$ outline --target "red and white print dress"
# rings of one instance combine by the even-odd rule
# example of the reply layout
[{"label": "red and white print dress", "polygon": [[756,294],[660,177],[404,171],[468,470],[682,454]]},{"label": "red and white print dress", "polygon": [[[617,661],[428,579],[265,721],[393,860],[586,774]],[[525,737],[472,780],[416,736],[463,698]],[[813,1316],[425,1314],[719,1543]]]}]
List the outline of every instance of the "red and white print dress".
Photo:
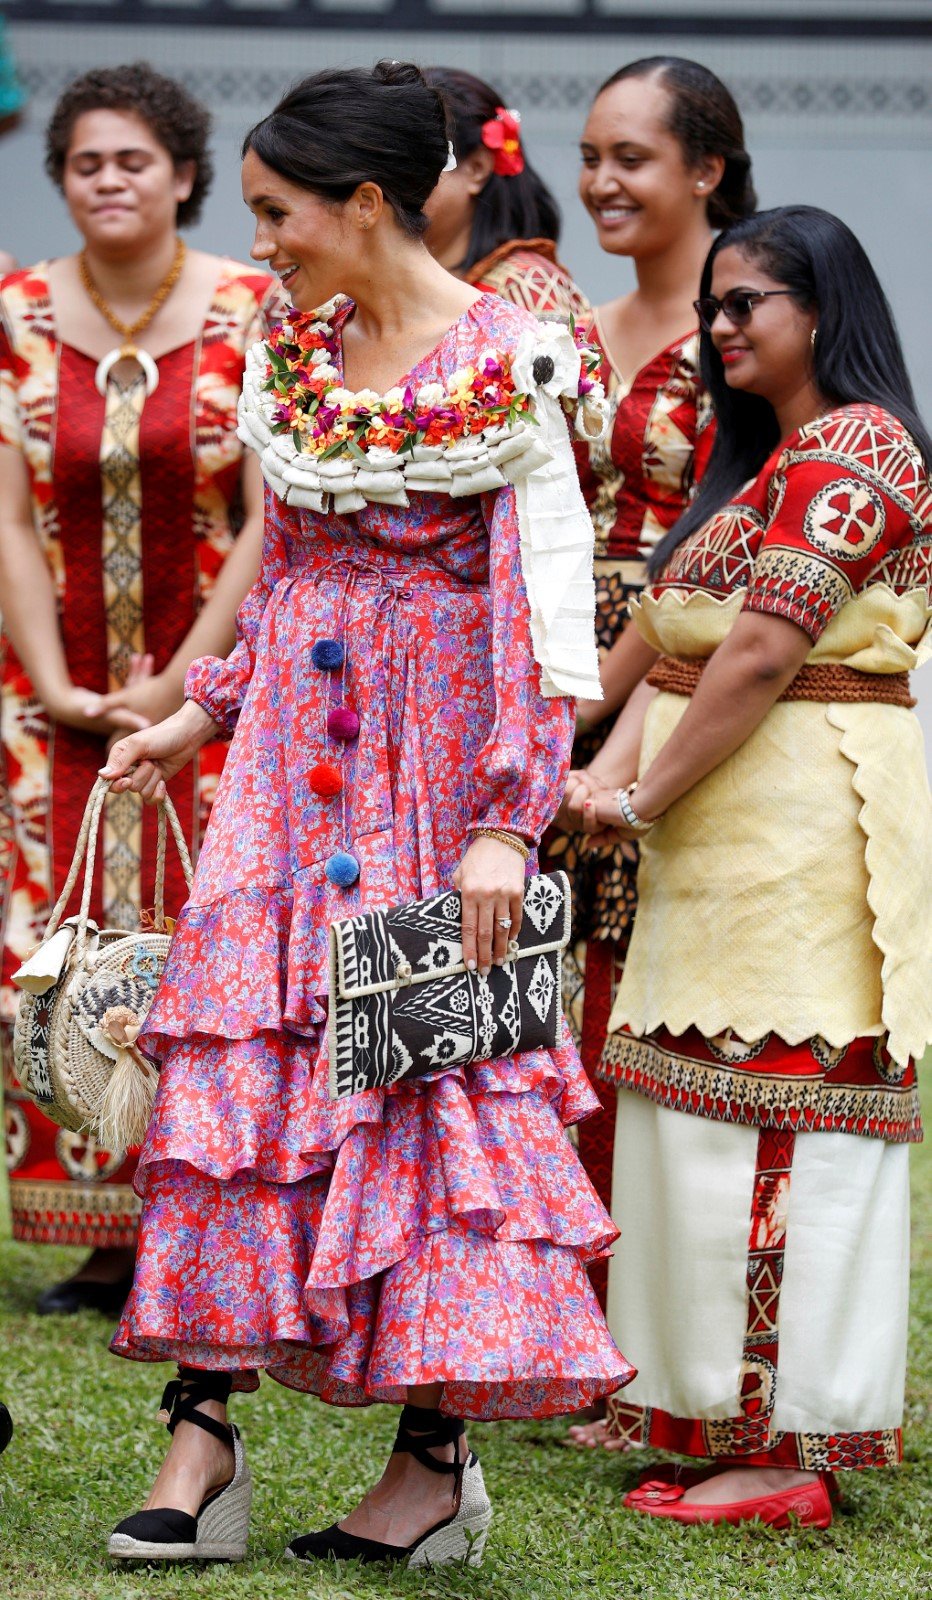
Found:
[{"label": "red and white print dress", "polygon": [[[240,640],[231,658],[192,666],[186,689],[233,737],[190,897],[177,925],[167,971],[146,1025],[145,1047],[161,1065],[160,1089],[136,1180],[144,1205],[135,1285],[113,1344],[119,1355],[235,1371],[238,1388],[255,1387],[255,1369],[340,1405],[402,1400],[407,1385],[443,1382],[445,1409],[467,1417],[541,1416],[564,1412],[617,1389],[633,1370],[613,1345],[587,1279],[586,1262],[608,1250],[616,1232],[583,1173],[564,1129],[596,1106],[573,1044],[471,1066],[452,1066],[411,1082],[331,1101],[327,1058],[328,924],[334,920],[448,888],[475,824],[496,825],[538,840],[562,792],[572,738],[573,702],[540,695],[512,488],[476,498],[414,494],[408,510],[375,505],[347,517],[292,510],[269,494],[262,576],[240,612]],[[491,294],[478,300],[409,376],[412,384],[441,383],[488,348],[512,350],[530,318]],[[337,757],[326,735],[327,710],[338,700],[359,715],[360,732]],[[327,879],[326,863],[343,850],[361,863],[358,883],[342,889]],[[313,789],[314,766],[340,759],[343,793],[327,799]],[[325,638],[343,643],[346,661],[336,676],[314,665],[314,646]]]},{"label": "red and white print dress", "polygon": [[[15,272],[0,284],[0,443],[22,452],[29,477],[34,524],[55,583],[67,665],[73,682],[102,693],[122,686],[133,652],[151,652],[159,672],[183,642],[233,543],[239,514],[242,446],[236,435],[236,415],[246,351],[265,331],[281,291],[269,276],[231,261],[219,261],[216,285],[199,336],[159,358],[159,386],[148,399],[142,374],[123,384],[112,374],[104,397],[95,389],[96,360],[58,339],[46,264]],[[133,1245],[139,1208],[132,1186],[135,1157],[100,1149],[90,1137],[56,1128],[18,1089],[12,1077],[11,1031],[17,998],[10,976],[39,942],[70,865],[86,800],[106,751],[103,738],[49,720],[7,638],[0,634],[0,791],[3,829],[0,1029],[5,1075],[5,1114],[13,1235],[20,1240],[100,1247]],[[136,927],[140,909],[154,904],[155,819],[130,795],[108,802],[92,915],[105,926]],[[195,850],[209,813],[226,749],[220,740],[204,748],[172,791],[180,817]],[[170,854],[165,904],[174,912],[186,897],[183,876]]]},{"label": "red and white print dress", "polygon": [[[589,339],[602,353],[601,377],[611,409],[611,429],[597,445],[576,447],[581,483],[595,530],[595,566],[598,644],[602,655],[610,650],[628,619],[628,602],[644,589],[650,552],[681,515],[707,462],[714,432],[709,399],[701,384],[698,366],[698,332],[685,336],[651,358],[629,381],[613,365],[596,311],[590,324]],[[578,836],[552,835],[547,839],[550,863],[571,871],[574,887],[574,940],[564,965],[565,1001],[587,1072],[597,1075],[614,997],[620,980],[637,902],[636,865],[618,850],[597,859],[591,856]],[[584,1167],[606,1205],[611,1202],[615,1101],[611,1084],[598,1083],[602,1111],[580,1129],[579,1148]],[[595,757],[608,726],[577,736],[572,765],[585,766]],[[593,1269],[593,1280],[604,1305],[607,1267],[603,1262]]]},{"label": "red and white print dress", "polygon": [[[914,1061],[932,1037],[932,816],[920,728],[900,676],[926,659],[932,610],[932,486],[917,448],[898,420],[873,406],[842,407],[791,436],[733,501],[681,544],[637,607],[636,624],[652,646],[681,661],[708,658],[743,611],[789,619],[813,640],[806,666],[825,699],[781,698],[739,749],[671,808],[642,844],[639,909],[602,1066],[618,1087],[615,1210],[626,1226],[609,1274],[609,1322],[640,1368],[630,1394],[609,1406],[617,1430],[631,1439],[689,1454],[821,1470],[886,1464],[900,1459],[908,1287],[908,1144],[922,1137]],[[648,711],[642,771],[673,732],[688,703],[687,694],[661,690]]]}]

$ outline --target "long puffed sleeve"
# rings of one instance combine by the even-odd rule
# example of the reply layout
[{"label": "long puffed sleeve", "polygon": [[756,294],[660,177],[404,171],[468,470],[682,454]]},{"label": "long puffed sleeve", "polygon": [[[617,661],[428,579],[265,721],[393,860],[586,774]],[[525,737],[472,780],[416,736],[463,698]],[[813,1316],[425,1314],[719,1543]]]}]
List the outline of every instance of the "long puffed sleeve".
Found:
[{"label": "long puffed sleeve", "polygon": [[520,538],[514,488],[483,496],[483,511],[490,538],[489,577],[492,605],[492,664],[497,715],[490,737],[480,752],[473,772],[471,826],[495,826],[538,842],[560,804],[569,767],[575,717],[575,700],[567,697],[544,696],[540,690],[540,670],[532,648],[529,605],[521,565]]},{"label": "long puffed sleeve", "polygon": [[185,697],[201,705],[228,736],[232,736],[255,665],[256,646],[265,609],[274,588],[288,574],[289,562],[286,535],[288,524],[297,522],[297,513],[286,506],[267,488],[265,495],[265,521],[263,550],[259,577],[241,604],[236,619],[237,642],[227,659],[210,656],[197,659],[189,666],[185,680]]}]

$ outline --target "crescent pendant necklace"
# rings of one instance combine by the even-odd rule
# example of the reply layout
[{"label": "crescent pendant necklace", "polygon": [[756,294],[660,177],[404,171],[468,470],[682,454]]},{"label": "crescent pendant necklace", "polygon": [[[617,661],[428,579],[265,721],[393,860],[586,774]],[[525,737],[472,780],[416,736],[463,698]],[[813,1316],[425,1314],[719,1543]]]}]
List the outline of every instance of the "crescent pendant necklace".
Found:
[{"label": "crescent pendant necklace", "polygon": [[84,250],[79,257],[79,267],[82,284],[89,298],[113,330],[120,335],[123,342],[121,346],[110,351],[99,361],[95,374],[95,385],[101,395],[105,395],[109,376],[113,367],[123,359],[135,359],[144,373],[147,398],[158,387],[159,375],[155,360],[148,352],[135,346],[135,338],[148,326],[179,280],[186,256],[186,247],[183,239],[177,238],[172,266],[142,315],[129,325],[118,318],[103,298],[93,280]]}]

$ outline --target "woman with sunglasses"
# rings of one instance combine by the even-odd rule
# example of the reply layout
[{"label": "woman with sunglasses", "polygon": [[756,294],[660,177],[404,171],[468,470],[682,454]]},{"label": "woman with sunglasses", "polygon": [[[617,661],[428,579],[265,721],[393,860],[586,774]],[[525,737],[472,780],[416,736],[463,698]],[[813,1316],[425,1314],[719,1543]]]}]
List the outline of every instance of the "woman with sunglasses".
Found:
[{"label": "woman with sunglasses", "polygon": [[429,219],[426,244],[439,263],[483,293],[496,293],[539,316],[564,320],[585,317],[590,309],[587,300],[555,253],[560,233],[560,212],[556,199],[526,156],[522,141],[520,112],[503,107],[501,95],[490,85],[466,70],[437,67],[425,69],[426,80],[442,95],[452,121],[454,163],[444,173],[424,209]]},{"label": "woman with sunglasses", "polygon": [[[597,620],[605,701],[581,704],[573,766],[582,767],[597,757],[606,715],[619,709],[651,661],[637,632],[627,627],[627,601],[643,589],[647,556],[685,508],[710,449],[709,404],[698,373],[698,340],[693,303],[702,268],[716,229],[750,213],[756,204],[740,114],[727,87],[705,67],[684,58],[654,57],[628,64],[603,83],[590,110],[581,141],[580,194],[606,253],[632,261],[636,277],[634,290],[596,309],[589,336],[602,354],[602,378],[612,409],[612,427],[602,442],[579,452],[582,481],[596,532]],[[568,832],[550,836],[550,861],[573,872],[577,913],[565,998],[589,1073],[597,1071],[636,907],[635,851],[618,848],[597,861],[588,855],[582,837]],[[588,1174],[607,1205],[610,1201],[615,1100],[610,1083],[599,1086],[604,1110],[580,1131],[580,1152]],[[606,1441],[604,1425],[596,1421],[571,1429],[573,1443],[592,1446]],[[592,1278],[604,1304],[606,1263],[596,1263]]]},{"label": "woman with sunglasses", "polygon": [[640,908],[604,1057],[619,1087],[615,1205],[625,1224],[609,1278],[610,1325],[640,1369],[623,1403],[609,1402],[610,1422],[621,1438],[710,1460],[706,1473],[650,1472],[625,1505],[674,1520],[830,1524],[838,1470],[895,1464],[900,1459],[908,1293],[908,1144],[921,1136],[914,1063],[932,1037],[932,821],[922,742],[906,675],[927,653],[932,535],[932,441],[919,418],[890,310],[862,247],[839,219],[807,206],[765,212],[726,231],[709,252],[699,302],[703,372],[714,402],[718,433],[698,497],[656,551],[635,623],[656,661],[638,768],[613,733],[602,752],[600,774],[579,777],[572,800],[596,839],[640,841]]}]

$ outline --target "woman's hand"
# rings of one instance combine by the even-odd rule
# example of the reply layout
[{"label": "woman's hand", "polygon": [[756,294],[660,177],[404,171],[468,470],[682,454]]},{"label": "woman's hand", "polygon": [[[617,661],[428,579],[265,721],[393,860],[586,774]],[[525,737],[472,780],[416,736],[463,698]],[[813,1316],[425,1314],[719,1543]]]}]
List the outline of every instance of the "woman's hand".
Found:
[{"label": "woman's hand", "polygon": [[583,830],[583,804],[586,799],[606,788],[604,781],[589,768],[571,769],[568,775],[564,798],[554,822],[557,827],[568,833],[577,833]]},{"label": "woman's hand", "polygon": [[106,764],[101,770],[101,776],[111,778],[113,792],[131,791],[139,793],[147,803],[155,803],[165,797],[167,782],[190,761],[201,747],[221,731],[207,712],[193,701],[188,701],[172,716],[154,726],[119,740],[110,750]]},{"label": "woman's hand", "polygon": [[43,703],[48,714],[53,720],[106,739],[116,734],[124,734],[129,730],[139,730],[147,727],[151,719],[135,709],[127,706],[116,706],[101,710],[101,703],[106,697],[69,682],[54,693],[46,696]]},{"label": "woman's hand", "polygon": [[486,977],[493,963],[501,965],[504,961],[509,940],[517,937],[521,925],[525,882],[524,860],[516,850],[494,838],[477,836],[467,850],[452,880],[462,896],[462,932],[463,958],[468,970],[478,970]]},{"label": "woman's hand", "polygon": [[[160,681],[153,677],[154,660],[151,655],[133,654],[126,683],[120,690],[104,695],[67,682],[46,698],[46,709],[53,719],[86,732],[91,732],[111,741],[130,730],[141,730],[162,719],[178,708],[177,695],[170,702],[157,698],[149,686]],[[145,686],[142,693],[138,686]]]},{"label": "woman's hand", "polygon": [[125,726],[145,727],[161,722],[180,709],[183,703],[183,688],[164,674],[154,674],[152,656],[134,656],[126,683],[122,688],[97,697],[96,707],[89,707],[86,715],[111,716],[133,715],[142,720]]},{"label": "woman's hand", "polygon": [[627,848],[642,837],[627,825],[621,815],[617,800],[617,786],[610,789],[604,786],[588,794],[582,801],[582,831],[590,838],[590,848],[598,849],[621,843],[624,853],[631,859],[635,858],[635,850]]}]

